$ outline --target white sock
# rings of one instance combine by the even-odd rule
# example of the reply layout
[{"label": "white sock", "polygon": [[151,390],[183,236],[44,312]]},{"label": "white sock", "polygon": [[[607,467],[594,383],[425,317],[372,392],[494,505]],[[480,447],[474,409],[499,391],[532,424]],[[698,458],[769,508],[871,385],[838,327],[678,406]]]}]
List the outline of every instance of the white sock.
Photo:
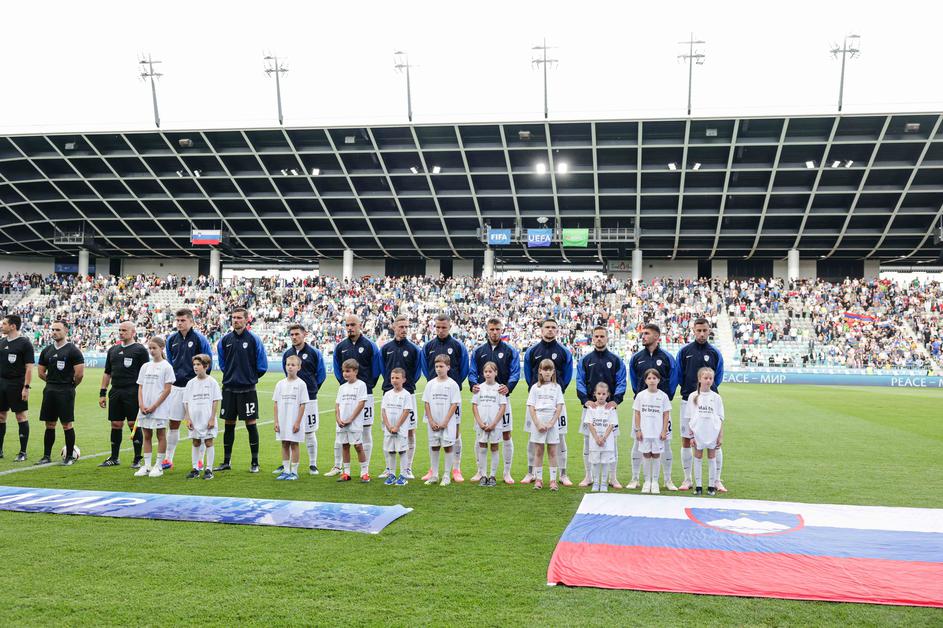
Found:
[{"label": "white sock", "polygon": [[536,450],[536,444],[532,442],[528,442],[527,449],[527,455],[528,473],[533,473],[534,462],[535,458]]},{"label": "white sock", "polygon": [[504,472],[506,475],[510,473],[512,467],[514,451],[514,446],[513,439],[503,441],[503,452]]},{"label": "white sock", "polygon": [[309,459],[309,465],[317,466],[317,450],[318,444],[316,432],[310,432],[305,434],[305,443]]},{"label": "white sock", "polygon": [[433,473],[432,474],[433,477],[438,477],[439,473],[439,465],[440,453],[441,449],[430,449],[430,467]]},{"label": "white sock", "polygon": [[673,457],[671,447],[671,441],[667,439],[664,443],[664,449],[660,457],[660,465],[665,483],[669,483],[671,480]]},{"label": "white sock", "polygon": [[174,454],[179,441],[179,429],[168,429],[166,452],[166,459],[173,461]]},{"label": "white sock", "polygon": [[360,474],[361,476],[370,474],[369,473],[369,461],[368,459],[362,462],[359,462],[360,470]]},{"label": "white sock", "polygon": [[334,448],[334,468],[342,468],[342,445],[335,441]]},{"label": "white sock", "polygon": [[342,468],[342,473],[345,474],[350,475],[351,467],[351,463],[345,463],[341,462]]},{"label": "white sock", "polygon": [[717,447],[715,451],[716,452],[715,457],[717,470],[716,475],[716,480],[719,481],[721,480],[721,474],[723,463],[723,451],[721,447]]},{"label": "white sock", "polygon": [[371,458],[373,442],[372,441],[372,425],[364,426],[362,440],[362,444],[367,465],[369,465]]},{"label": "white sock", "polygon": [[295,461],[295,462],[290,461],[289,464],[290,473],[295,474],[299,473],[298,472],[300,461],[300,455],[299,457],[299,461]]},{"label": "white sock", "polygon": [[456,440],[453,447],[453,451],[454,463],[456,468],[460,468],[461,463],[462,443],[462,436],[460,430],[460,424],[457,424],[456,428],[457,428]]},{"label": "white sock", "polygon": [[608,476],[611,482],[615,482],[617,478],[618,454],[618,448],[619,447],[615,446],[613,452],[613,461],[607,464],[607,470]]},{"label": "white sock", "polygon": [[200,446],[192,446],[192,469],[197,469],[200,458]]},{"label": "white sock", "polygon": [[601,478],[604,477],[604,469],[605,465],[602,463],[598,463],[593,465],[591,471],[591,475],[594,479],[593,480],[593,491],[600,491],[600,486]]},{"label": "white sock", "polygon": [[643,457],[642,463],[645,483],[651,483],[652,463],[652,458],[647,457]]},{"label": "white sock", "polygon": [[568,451],[565,436],[564,434],[560,434],[560,439],[557,448],[557,465],[561,471],[561,476],[565,476],[567,468],[567,457]]},{"label": "white sock", "polygon": [[584,468],[586,471],[586,475],[591,481],[595,477],[594,473],[598,465],[591,465],[589,462],[589,443],[590,435],[583,435],[583,452]]},{"label": "white sock", "polygon": [[715,487],[717,478],[719,475],[718,470],[718,466],[716,457],[708,460],[709,478],[709,487]]},{"label": "white sock", "polygon": [[409,457],[408,452],[400,452],[399,456],[400,464],[400,474],[405,476],[407,471],[410,467]]},{"label": "white sock", "polygon": [[206,462],[205,460],[205,468],[212,469],[214,462],[215,446],[204,446]]},{"label": "white sock", "polygon": [[544,467],[540,466],[538,467],[534,467],[534,475],[535,479],[540,480],[542,481],[543,473],[543,468]]},{"label": "white sock", "polygon": [[290,473],[291,471],[291,464],[290,459],[284,459],[282,460],[282,464],[283,472],[286,473]]},{"label": "white sock", "polygon": [[[416,443],[415,432],[413,432],[408,434],[408,446],[406,454],[406,469],[411,469],[416,450]],[[401,465],[404,463],[401,457]]]},{"label": "white sock", "polygon": [[693,453],[691,447],[682,447],[681,452],[682,466],[684,474],[684,479],[690,482],[692,477],[692,469]]},{"label": "white sock", "polygon": [[455,453],[454,448],[452,452],[446,451],[445,454],[445,460],[444,477],[450,477],[452,471],[455,463]]},{"label": "white sock", "polygon": [[153,465],[152,461],[153,459],[153,449],[151,452],[147,452],[143,454],[144,458],[144,467],[150,469]]},{"label": "white sock", "polygon": [[390,474],[395,474],[396,462],[396,452],[385,452],[386,464],[386,471]]},{"label": "white sock", "polygon": [[205,443],[201,441],[199,448],[199,456],[198,461],[203,459],[207,448],[206,447]]},{"label": "white sock", "polygon": [[695,457],[692,461],[693,465],[694,481],[695,486],[702,486],[702,460]]},{"label": "white sock", "polygon": [[486,468],[487,460],[487,445],[483,447],[479,444],[477,448],[477,454],[476,458],[477,466],[477,471],[479,475],[485,475],[484,469]]},{"label": "white sock", "polygon": [[557,477],[557,467],[551,467],[549,469],[550,482],[556,481]]},{"label": "white sock", "polygon": [[643,455],[639,451],[639,445],[637,439],[633,438],[632,443],[633,443],[631,456],[632,472],[632,481],[637,482],[639,479]]},{"label": "white sock", "polygon": [[497,472],[499,461],[499,453],[496,449],[491,451],[491,456],[490,477],[495,477]]}]

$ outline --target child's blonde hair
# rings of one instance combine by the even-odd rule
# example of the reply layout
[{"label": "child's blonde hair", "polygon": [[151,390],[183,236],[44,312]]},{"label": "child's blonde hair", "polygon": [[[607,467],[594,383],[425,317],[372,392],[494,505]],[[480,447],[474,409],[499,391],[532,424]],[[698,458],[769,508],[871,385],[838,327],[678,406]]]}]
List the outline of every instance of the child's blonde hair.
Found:
[{"label": "child's blonde hair", "polygon": [[482,370],[482,374],[486,370],[491,369],[495,371],[495,373],[498,373],[499,371],[498,367],[496,363],[492,361],[488,361],[483,365]]},{"label": "child's blonde hair", "polygon": [[609,387],[608,383],[604,381],[601,381],[596,384],[594,391],[594,395],[601,387],[607,394],[607,399],[609,396]]},{"label": "child's blonde hair", "polygon": [[286,358],[286,366],[288,365],[287,364],[293,362],[297,363],[299,367],[301,366],[302,362],[300,358],[296,355],[291,355],[293,356],[289,356]]},{"label": "child's blonde hair", "polygon": [[705,373],[715,374],[714,370],[710,367],[701,367],[697,372],[697,388],[694,394],[694,403],[697,404],[700,391],[700,383],[701,375]]},{"label": "child's blonde hair", "polygon": [[160,355],[163,360],[166,356],[164,351],[165,345],[165,339],[159,336],[154,336],[148,340],[148,344],[152,343],[158,346],[160,350]]},{"label": "child's blonde hair", "polygon": [[538,384],[545,383],[542,378],[540,373],[548,369],[552,372],[550,382],[555,383],[557,382],[556,372],[556,368],[553,362],[549,359],[543,359],[538,366]]}]

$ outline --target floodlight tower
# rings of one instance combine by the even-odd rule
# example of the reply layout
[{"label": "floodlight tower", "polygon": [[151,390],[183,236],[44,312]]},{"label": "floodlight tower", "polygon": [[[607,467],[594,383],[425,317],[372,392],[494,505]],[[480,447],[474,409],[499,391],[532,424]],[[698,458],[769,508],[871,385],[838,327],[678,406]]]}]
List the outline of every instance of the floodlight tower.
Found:
[{"label": "floodlight tower", "polygon": [[287,65],[284,64],[284,59],[280,62],[278,56],[274,54],[264,55],[265,67],[265,73],[270,76],[274,74],[275,78],[277,102],[278,119],[279,125],[283,125],[283,118],[282,103],[280,87],[280,75],[288,71]]},{"label": "floodlight tower", "polygon": [[843,102],[843,92],[845,75],[846,59],[852,59],[856,57],[860,54],[860,36],[855,34],[850,34],[845,36],[841,47],[834,43],[830,52],[836,58],[841,57],[841,64],[840,83],[838,103],[838,112],[842,112]]},{"label": "floodlight tower", "polygon": [[154,66],[162,61],[152,59],[149,52],[146,57],[143,55],[139,58],[140,74],[141,79],[145,81],[149,80],[151,88],[155,124],[157,128],[160,128],[160,122],[156,92],[156,88],[155,79],[164,75],[154,70]]},{"label": "floodlight tower", "polygon": [[688,52],[685,54],[678,55],[678,59],[688,63],[689,69],[687,111],[687,115],[691,116],[692,106],[693,65],[703,65],[706,55],[699,50],[695,50],[695,45],[707,44],[705,40],[696,40],[693,33],[691,33],[690,40],[678,43],[688,46]]},{"label": "floodlight tower", "polygon": [[547,51],[554,47],[547,46],[546,39],[544,38],[541,45],[533,46],[531,51],[540,51],[540,55],[536,58],[532,58],[532,64],[543,69],[543,82],[544,104],[544,118],[548,120],[548,69],[551,65],[559,63],[558,59],[547,58]]},{"label": "floodlight tower", "polygon": [[400,73],[404,73],[406,78],[407,98],[407,107],[408,121],[412,123],[413,115],[411,100],[411,87],[410,68],[415,66],[409,64],[408,53],[404,51],[396,51],[394,54],[394,70]]}]

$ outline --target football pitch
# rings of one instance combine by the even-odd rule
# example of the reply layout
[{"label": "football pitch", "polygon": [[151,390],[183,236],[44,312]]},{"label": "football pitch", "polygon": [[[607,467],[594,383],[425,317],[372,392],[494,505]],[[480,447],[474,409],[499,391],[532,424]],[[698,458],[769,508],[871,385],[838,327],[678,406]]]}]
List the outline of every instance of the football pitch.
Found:
[{"label": "football pitch", "polygon": [[[318,625],[347,623],[369,625],[676,625],[682,623],[756,625],[942,625],[943,611],[937,609],[548,587],[545,574],[552,551],[586,491],[575,487],[555,493],[520,485],[485,488],[469,485],[425,486],[417,479],[404,488],[305,475],[297,482],[278,482],[270,472],[281,462],[271,422],[271,394],[278,377],[271,373],[259,384],[262,474],[250,475],[246,432],[238,431],[231,472],[219,473],[213,481],[185,480],[190,460],[190,443],[182,438],[176,454],[177,468],[158,479],[132,477],[130,440],[126,431],[121,467],[100,469],[95,466],[107,456],[110,427],[96,401],[102,371],[89,369],[78,393],[76,431],[83,458],[72,468],[53,466],[3,474],[32,464],[42,455],[42,424],[37,421],[41,381],[32,390],[30,462],[13,464],[18,435],[11,415],[0,470],[1,485],[257,497],[391,505],[399,503],[415,510],[376,535],[266,527],[0,512],[0,583],[6,602],[0,606],[1,625],[93,624],[98,625]],[[939,430],[943,390],[725,384],[721,389],[726,407],[724,480],[729,498],[943,508],[943,494],[936,486],[943,474],[943,431]],[[326,472],[332,461],[334,380],[330,375],[320,394],[319,468]],[[513,476],[519,481],[526,471],[526,437],[523,431],[524,385],[513,394],[516,445]],[[462,471],[468,479],[474,472],[473,425],[467,386],[464,391]],[[568,436],[571,479],[582,479],[581,438],[573,426]],[[414,470],[420,475],[428,468],[425,429],[420,425]],[[376,421],[371,472],[374,477],[383,469],[381,428]],[[620,479],[626,483],[630,472],[628,431],[620,437]],[[681,483],[680,438],[673,438],[675,483]],[[572,385],[567,394],[569,414],[578,417],[579,405]],[[619,412],[623,426],[628,423],[629,403]],[[59,430],[54,454],[64,444]],[[216,459],[222,460],[222,433]],[[703,497],[721,504],[725,497]],[[308,459],[302,446],[302,470]]]}]

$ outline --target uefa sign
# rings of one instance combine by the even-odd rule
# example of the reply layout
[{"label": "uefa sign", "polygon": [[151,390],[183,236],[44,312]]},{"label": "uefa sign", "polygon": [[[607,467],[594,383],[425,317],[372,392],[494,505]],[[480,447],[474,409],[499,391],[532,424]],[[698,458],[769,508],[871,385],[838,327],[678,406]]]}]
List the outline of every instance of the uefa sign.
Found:
[{"label": "uefa sign", "polygon": [[553,229],[528,229],[527,234],[527,246],[531,248],[540,247],[549,247],[552,241]]}]

